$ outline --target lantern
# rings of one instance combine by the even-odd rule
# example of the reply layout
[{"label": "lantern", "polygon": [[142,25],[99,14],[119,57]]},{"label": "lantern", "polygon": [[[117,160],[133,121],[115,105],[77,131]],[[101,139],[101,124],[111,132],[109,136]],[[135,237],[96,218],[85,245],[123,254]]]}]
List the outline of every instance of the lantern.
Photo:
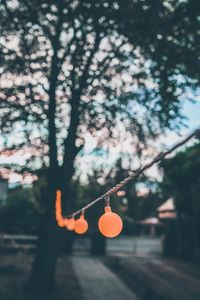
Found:
[{"label": "lantern", "polygon": [[68,226],[66,226],[68,230],[73,231],[75,226],[75,222],[74,218],[70,218],[69,220],[68,218],[67,225]]},{"label": "lantern", "polygon": [[99,229],[102,234],[106,237],[112,238],[118,236],[122,230],[123,226],[122,220],[118,214],[112,212],[111,208],[108,204],[105,208],[105,212],[100,218],[98,224]]},{"label": "lantern", "polygon": [[85,219],[84,217],[84,213],[82,213],[79,219],[76,220],[75,225],[75,229],[74,229],[77,234],[85,234],[83,233],[87,232],[88,228],[88,223]]}]

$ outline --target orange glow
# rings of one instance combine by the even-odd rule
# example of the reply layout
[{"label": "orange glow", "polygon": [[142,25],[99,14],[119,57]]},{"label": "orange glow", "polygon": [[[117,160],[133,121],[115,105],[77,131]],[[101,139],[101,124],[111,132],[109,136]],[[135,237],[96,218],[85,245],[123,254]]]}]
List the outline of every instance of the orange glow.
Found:
[{"label": "orange glow", "polygon": [[71,231],[74,230],[75,225],[75,221],[74,218],[69,219],[63,218],[62,213],[61,195],[61,191],[59,190],[58,190],[56,192],[55,210],[55,215],[57,222],[58,226],[61,227],[65,227],[69,230]]},{"label": "orange glow", "polygon": [[176,216],[176,212],[162,212],[160,213],[159,214],[159,218],[162,219],[169,219],[167,218],[171,219],[175,219],[177,215]]},{"label": "orange glow", "polygon": [[72,219],[68,219],[67,224],[67,229],[71,231],[73,231],[75,227],[75,222],[74,218],[70,218]]},{"label": "orange glow", "polygon": [[64,219],[62,218],[58,220],[57,221],[59,227],[64,227],[65,225]]},{"label": "orange glow", "polygon": [[61,191],[57,190],[56,193],[56,201],[55,205],[56,213],[56,219],[58,223],[58,226],[64,227],[59,224],[63,224],[62,212],[61,199]]},{"label": "orange glow", "polygon": [[85,214],[82,214],[79,219],[76,220],[75,225],[75,229],[74,229],[77,234],[85,234],[83,233],[87,232],[88,228],[88,222],[85,220],[84,215]]},{"label": "orange glow", "polygon": [[112,238],[118,236],[121,232],[123,227],[123,223],[122,220],[119,215],[116,214],[111,211],[111,207],[110,206],[106,206],[105,208],[105,212],[100,218],[98,224],[99,229],[102,234],[106,237]]},{"label": "orange glow", "polygon": [[56,193],[55,211],[55,212],[57,223],[59,227],[63,227],[66,226],[65,223],[65,221],[62,216],[62,212],[61,199],[61,191],[57,190]]},{"label": "orange glow", "polygon": [[64,218],[63,220],[66,228],[68,227],[68,219]]}]

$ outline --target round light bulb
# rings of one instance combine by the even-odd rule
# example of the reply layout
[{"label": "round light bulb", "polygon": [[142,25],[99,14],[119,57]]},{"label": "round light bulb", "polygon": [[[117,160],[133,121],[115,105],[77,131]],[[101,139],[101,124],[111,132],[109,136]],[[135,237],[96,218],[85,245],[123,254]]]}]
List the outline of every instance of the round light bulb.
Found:
[{"label": "round light bulb", "polygon": [[110,206],[106,206],[105,208],[105,212],[100,218],[98,224],[99,229],[102,234],[106,237],[112,238],[118,236],[121,232],[123,227],[123,223],[122,220],[119,215],[116,214],[111,211],[111,207]]},{"label": "round light bulb", "polygon": [[71,231],[73,231],[75,226],[75,222],[74,218],[70,218],[72,219],[68,219],[67,224],[67,229]]},{"label": "round light bulb", "polygon": [[79,219],[78,218],[75,222],[75,227],[74,229],[77,234],[85,234],[83,233],[87,232],[88,228],[88,222],[85,220],[84,215],[85,214],[82,214]]}]

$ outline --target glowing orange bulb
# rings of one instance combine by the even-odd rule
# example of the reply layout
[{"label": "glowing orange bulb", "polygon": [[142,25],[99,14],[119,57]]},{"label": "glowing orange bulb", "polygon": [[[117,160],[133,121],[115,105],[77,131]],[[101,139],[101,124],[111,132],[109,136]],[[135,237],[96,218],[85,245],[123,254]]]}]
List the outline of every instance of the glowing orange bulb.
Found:
[{"label": "glowing orange bulb", "polygon": [[77,234],[84,234],[88,229],[88,222],[85,220],[84,215],[85,214],[82,214],[79,219],[76,220],[75,225],[75,229],[74,229]]},{"label": "glowing orange bulb", "polygon": [[55,209],[56,219],[58,223],[58,224],[60,227],[64,227],[63,222],[62,214],[61,199],[61,191],[57,190],[56,193]]},{"label": "glowing orange bulb", "polygon": [[100,218],[98,224],[99,229],[102,234],[106,237],[112,238],[118,236],[122,230],[123,226],[122,220],[118,214],[112,212],[110,206],[106,206],[105,208],[105,212]]},{"label": "glowing orange bulb", "polygon": [[75,222],[74,218],[70,218],[72,219],[68,219],[67,224],[67,229],[71,231],[73,231],[75,226]]},{"label": "glowing orange bulb", "polygon": [[58,190],[56,192],[56,197],[57,199],[61,199],[61,192],[62,191]]},{"label": "glowing orange bulb", "polygon": [[63,219],[63,221],[66,227],[68,228],[68,219]]},{"label": "glowing orange bulb", "polygon": [[59,218],[57,221],[59,227],[64,227],[65,226],[65,222],[64,222],[63,218]]}]

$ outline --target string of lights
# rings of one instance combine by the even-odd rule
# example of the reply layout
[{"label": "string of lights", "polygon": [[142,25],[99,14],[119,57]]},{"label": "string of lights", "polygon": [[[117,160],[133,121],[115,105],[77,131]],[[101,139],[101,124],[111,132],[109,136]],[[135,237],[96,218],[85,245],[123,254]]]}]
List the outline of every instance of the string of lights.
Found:
[{"label": "string of lights", "polygon": [[114,193],[115,193],[122,188],[130,181],[136,178],[141,175],[144,171],[148,169],[160,161],[180,147],[186,143],[194,137],[200,137],[200,128],[193,132],[184,139],[176,144],[170,149],[165,151],[166,152],[161,152],[150,162],[145,165],[141,168],[137,170],[136,170],[126,178],[115,186],[110,189],[104,194],[100,196],[91,202],[80,209],[66,216],[66,218],[74,217],[84,211],[85,211],[94,205],[101,200],[102,200]]},{"label": "string of lights", "polygon": [[[123,225],[121,218],[115,213],[111,212],[110,202],[109,200],[111,195],[122,189],[128,182],[135,179],[141,175],[145,171],[150,168],[155,164],[163,160],[167,156],[186,143],[195,137],[199,139],[200,137],[200,128],[195,130],[185,138],[176,144],[168,150],[161,152],[153,159],[142,167],[134,171],[127,177],[116,185],[110,189],[105,193],[95,199],[80,209],[72,213],[62,217],[61,204],[61,192],[57,190],[56,197],[56,218],[58,226],[62,227],[66,226],[68,230],[75,230],[76,233],[81,234],[85,233],[88,229],[88,224],[84,217],[84,212],[90,208],[98,202],[102,200],[106,201],[105,213],[101,217],[99,220],[99,229],[101,233],[107,237],[115,237],[121,232]],[[75,216],[80,215],[80,218],[75,221]]]}]

